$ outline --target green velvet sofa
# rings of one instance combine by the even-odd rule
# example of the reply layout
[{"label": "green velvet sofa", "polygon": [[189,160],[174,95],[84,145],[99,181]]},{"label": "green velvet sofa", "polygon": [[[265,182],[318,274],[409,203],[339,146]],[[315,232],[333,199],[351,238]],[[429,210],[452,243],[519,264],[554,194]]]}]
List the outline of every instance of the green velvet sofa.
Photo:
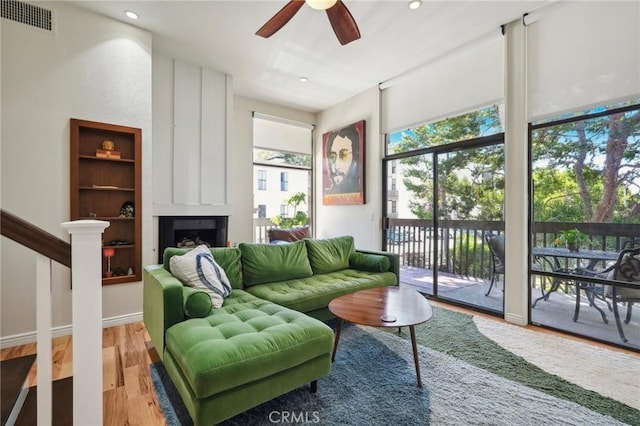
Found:
[{"label": "green velvet sofa", "polygon": [[333,298],[359,290],[399,284],[399,257],[387,252],[356,250],[352,236],[345,236],[324,240],[307,239],[292,243],[278,245],[242,243],[236,248],[210,248],[213,257],[229,278],[232,290],[220,309],[213,308],[208,293],[186,286],[170,272],[170,257],[185,254],[187,249],[169,248],[165,250],[162,265],[145,266],[143,277],[143,319],[151,339],[196,426],[216,424],[278,396],[309,383],[314,392],[317,379],[330,373],[334,333],[323,321],[332,317],[327,305]]}]

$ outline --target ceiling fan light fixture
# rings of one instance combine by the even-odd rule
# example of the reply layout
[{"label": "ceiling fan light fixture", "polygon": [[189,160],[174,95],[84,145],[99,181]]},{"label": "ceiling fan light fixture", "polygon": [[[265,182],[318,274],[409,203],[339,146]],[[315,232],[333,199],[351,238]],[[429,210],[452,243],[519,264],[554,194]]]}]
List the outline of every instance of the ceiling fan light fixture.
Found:
[{"label": "ceiling fan light fixture", "polygon": [[409,3],[409,8],[412,10],[418,9],[422,4],[422,0],[411,0]]},{"label": "ceiling fan light fixture", "polygon": [[337,0],[305,0],[306,3],[312,8],[318,10],[326,10],[334,6],[337,2]]}]

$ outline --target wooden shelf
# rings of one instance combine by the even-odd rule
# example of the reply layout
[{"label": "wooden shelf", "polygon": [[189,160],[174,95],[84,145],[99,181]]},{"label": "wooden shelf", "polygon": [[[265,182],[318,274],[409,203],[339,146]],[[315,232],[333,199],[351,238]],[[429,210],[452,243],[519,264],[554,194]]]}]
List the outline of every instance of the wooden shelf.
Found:
[{"label": "wooden shelf", "polygon": [[105,161],[110,162],[136,163],[134,162],[136,161],[132,159],[122,158],[116,159],[118,158],[111,158],[97,157],[94,155],[79,155],[79,158],[85,160]]},{"label": "wooden shelf", "polygon": [[[102,220],[110,222],[103,235],[104,247],[114,249],[114,254],[110,260],[112,272],[117,269],[127,271],[132,267],[134,274],[103,278],[103,285],[117,284],[142,280],[142,268],[141,243],[142,239],[141,156],[141,129],[111,124],[75,119],[71,119],[71,177],[70,182],[71,220],[88,219]],[[96,151],[103,148],[103,141],[112,141],[121,158],[112,158],[96,157]],[[119,216],[121,210],[126,203],[134,203],[134,217]],[[110,245],[110,241],[124,241],[132,243],[121,245]],[[107,259],[103,256],[102,276],[107,270]]]},{"label": "wooden shelf", "polygon": [[137,189],[133,188],[109,187],[101,186],[93,186],[87,187],[83,186],[78,188],[81,190],[85,190],[102,191],[124,191],[133,192]]},{"label": "wooden shelf", "polygon": [[103,248],[107,248],[120,249],[128,249],[137,247],[134,245],[136,244],[127,244],[125,245],[104,245]]}]

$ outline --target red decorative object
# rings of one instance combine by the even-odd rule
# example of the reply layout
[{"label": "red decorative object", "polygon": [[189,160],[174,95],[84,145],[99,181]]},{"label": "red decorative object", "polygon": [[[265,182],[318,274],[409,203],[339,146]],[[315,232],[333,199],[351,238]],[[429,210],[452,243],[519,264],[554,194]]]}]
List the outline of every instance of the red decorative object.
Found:
[{"label": "red decorative object", "polygon": [[103,256],[107,258],[107,270],[105,273],[105,277],[108,277],[107,278],[112,276],[110,260],[112,256],[114,256],[115,252],[115,248],[103,248]]}]

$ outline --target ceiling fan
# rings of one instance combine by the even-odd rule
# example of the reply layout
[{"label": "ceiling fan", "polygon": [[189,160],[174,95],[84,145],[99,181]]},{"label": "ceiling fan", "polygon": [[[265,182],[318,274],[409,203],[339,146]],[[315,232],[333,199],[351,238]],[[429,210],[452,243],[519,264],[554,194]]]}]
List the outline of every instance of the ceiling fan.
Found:
[{"label": "ceiling fan", "polygon": [[357,25],[352,15],[344,4],[342,0],[291,0],[256,32],[256,35],[267,38],[275,33],[288,23],[299,10],[305,2],[312,8],[320,10],[326,10],[327,15],[335,34],[342,46],[360,38],[360,33]]}]

